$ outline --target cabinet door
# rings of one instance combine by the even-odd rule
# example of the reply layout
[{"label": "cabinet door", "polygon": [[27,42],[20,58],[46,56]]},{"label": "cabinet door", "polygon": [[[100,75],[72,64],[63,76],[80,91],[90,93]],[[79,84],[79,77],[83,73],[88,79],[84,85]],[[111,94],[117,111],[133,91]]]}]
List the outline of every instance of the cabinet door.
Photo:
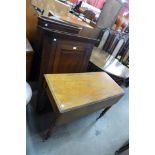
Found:
[{"label": "cabinet door", "polygon": [[53,70],[54,73],[72,73],[85,72],[87,69],[88,64],[91,53],[91,48],[89,44],[75,42],[67,41],[59,41],[57,45],[54,63]]}]

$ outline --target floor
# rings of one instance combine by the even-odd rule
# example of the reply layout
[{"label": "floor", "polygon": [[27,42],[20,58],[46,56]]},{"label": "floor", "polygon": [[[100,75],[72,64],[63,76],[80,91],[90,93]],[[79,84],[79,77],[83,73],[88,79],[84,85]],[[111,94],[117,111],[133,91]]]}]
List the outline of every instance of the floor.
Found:
[{"label": "floor", "polygon": [[125,91],[125,95],[121,98],[119,102],[112,107],[102,118],[97,121],[95,121],[99,115],[101,111],[96,112],[83,118],[81,118],[71,123],[56,128],[50,138],[46,141],[42,141],[39,132],[38,127],[40,122],[47,124],[50,124],[49,120],[53,116],[49,113],[39,118],[33,113],[31,106],[27,107],[27,129],[26,134],[27,140],[26,145],[27,155],[114,155],[115,151],[119,149],[128,139],[129,135],[129,98],[128,100],[129,94],[129,88],[123,88]]}]

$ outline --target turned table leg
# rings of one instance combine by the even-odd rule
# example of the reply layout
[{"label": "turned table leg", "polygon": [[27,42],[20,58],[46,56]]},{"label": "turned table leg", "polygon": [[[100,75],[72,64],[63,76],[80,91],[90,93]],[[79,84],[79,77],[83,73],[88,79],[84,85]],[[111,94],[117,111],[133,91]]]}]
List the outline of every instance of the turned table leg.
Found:
[{"label": "turned table leg", "polygon": [[98,118],[96,120],[100,119],[111,107],[110,105],[109,107],[105,108],[100,114]]},{"label": "turned table leg", "polygon": [[53,130],[56,128],[56,123],[59,116],[59,115],[55,113],[55,115],[53,117],[53,121],[49,127],[50,128],[48,128],[40,134],[42,138],[43,141],[48,140],[46,139],[50,138],[51,135]]},{"label": "turned table leg", "polygon": [[47,140],[51,135],[52,131],[54,127],[55,126],[52,126],[50,127],[45,131],[41,133],[41,136],[43,141]]}]

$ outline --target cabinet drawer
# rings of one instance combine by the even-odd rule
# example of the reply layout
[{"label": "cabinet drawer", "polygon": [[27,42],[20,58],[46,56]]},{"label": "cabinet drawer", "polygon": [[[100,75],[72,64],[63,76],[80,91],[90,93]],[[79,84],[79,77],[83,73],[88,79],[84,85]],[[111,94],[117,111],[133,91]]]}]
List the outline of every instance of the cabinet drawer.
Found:
[{"label": "cabinet drawer", "polygon": [[84,45],[82,44],[77,42],[67,41],[59,41],[59,45],[61,46],[57,47],[62,49],[60,50],[64,50],[70,52],[85,52],[86,51],[88,46],[87,47],[85,43]]},{"label": "cabinet drawer", "polygon": [[44,27],[50,29],[67,32],[69,33],[78,34],[81,29],[79,27],[75,27],[68,24],[66,24],[62,22],[48,21],[43,20],[39,20],[38,23],[39,26]]}]

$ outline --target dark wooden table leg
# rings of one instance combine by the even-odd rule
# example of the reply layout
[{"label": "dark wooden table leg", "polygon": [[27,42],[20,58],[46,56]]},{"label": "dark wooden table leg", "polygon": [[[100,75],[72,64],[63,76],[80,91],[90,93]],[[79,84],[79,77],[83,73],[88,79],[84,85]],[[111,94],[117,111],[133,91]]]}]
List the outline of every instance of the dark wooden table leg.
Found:
[{"label": "dark wooden table leg", "polygon": [[129,149],[129,142],[128,142],[118,150],[115,152],[115,155],[118,155],[122,153],[128,149]]},{"label": "dark wooden table leg", "polygon": [[46,88],[47,86],[44,80],[41,81],[43,82],[39,82],[39,87],[37,96],[36,111],[37,114],[41,114],[44,113],[44,109],[46,104],[44,103],[47,102]]},{"label": "dark wooden table leg", "polygon": [[50,127],[45,131],[41,133],[42,140],[45,141],[51,136],[52,131],[54,127],[53,125]]},{"label": "dark wooden table leg", "polygon": [[42,114],[42,112],[44,108],[45,104],[44,105],[46,95],[46,91],[44,89],[42,92],[38,92],[37,98],[36,111],[37,114]]},{"label": "dark wooden table leg", "polygon": [[55,116],[53,116],[53,121],[47,130],[46,130],[41,133],[41,136],[44,142],[46,140],[51,136],[53,130],[56,128],[56,123],[59,116],[59,114],[55,113]]},{"label": "dark wooden table leg", "polygon": [[100,114],[98,118],[96,120],[100,119],[111,107],[110,105],[109,107],[105,108]]}]

